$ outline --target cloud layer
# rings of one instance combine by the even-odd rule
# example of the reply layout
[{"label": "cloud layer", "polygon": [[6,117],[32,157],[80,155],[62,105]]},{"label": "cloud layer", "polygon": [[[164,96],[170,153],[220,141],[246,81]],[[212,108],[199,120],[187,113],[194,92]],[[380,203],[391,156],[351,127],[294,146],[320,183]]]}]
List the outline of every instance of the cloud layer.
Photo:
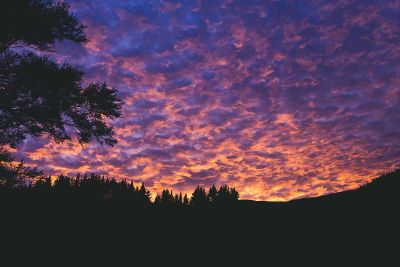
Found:
[{"label": "cloud layer", "polygon": [[327,1],[277,0],[144,1],[88,0],[80,1],[70,0],[71,9],[87,26],[87,34],[91,41],[83,48],[67,42],[58,44],[56,58],[76,65],[86,72],[87,81],[105,81],[118,87],[126,102],[123,118],[112,122],[120,144],[112,148],[102,147],[96,144],[83,148],[74,144],[57,144],[43,140],[28,140],[20,153],[29,164],[40,165],[49,174],[91,172],[139,181],[144,180],[154,193],[163,188],[170,188],[175,191],[190,192],[198,184],[206,186],[228,184],[237,188],[243,198],[262,200],[284,200],[325,194],[357,187],[384,171],[400,167],[400,94],[399,87],[400,55],[398,18],[400,14],[400,1],[349,0]]}]

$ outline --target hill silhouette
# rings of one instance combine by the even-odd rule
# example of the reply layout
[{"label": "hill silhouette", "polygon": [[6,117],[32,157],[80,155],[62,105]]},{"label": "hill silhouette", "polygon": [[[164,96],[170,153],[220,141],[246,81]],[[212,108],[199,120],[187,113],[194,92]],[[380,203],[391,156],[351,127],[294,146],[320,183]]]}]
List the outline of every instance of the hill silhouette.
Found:
[{"label": "hill silhouette", "polygon": [[308,207],[327,206],[339,208],[344,208],[355,205],[361,206],[365,206],[382,204],[386,204],[386,205],[399,200],[400,178],[400,169],[389,172],[378,177],[358,188],[351,190],[339,192],[335,193],[312,198],[307,198],[297,199],[286,202],[275,202],[261,201],[241,200],[240,202],[242,207],[267,207],[271,206],[278,207]]}]

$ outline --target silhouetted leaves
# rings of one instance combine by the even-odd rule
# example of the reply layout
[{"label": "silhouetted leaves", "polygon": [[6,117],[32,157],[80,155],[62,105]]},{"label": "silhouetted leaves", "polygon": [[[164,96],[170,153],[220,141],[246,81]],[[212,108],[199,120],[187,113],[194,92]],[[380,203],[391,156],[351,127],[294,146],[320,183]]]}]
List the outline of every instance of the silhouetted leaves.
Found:
[{"label": "silhouetted leaves", "polygon": [[[87,41],[86,37],[83,31],[84,27],[73,15],[68,13],[68,5],[60,2],[33,0],[5,0],[0,3],[0,127],[2,131],[0,135],[0,146],[9,145],[15,147],[23,141],[27,135],[38,136],[45,134],[59,142],[71,139],[71,132],[75,133],[80,143],[88,143],[92,140],[96,140],[102,144],[112,145],[117,142],[113,137],[112,127],[106,125],[106,119],[120,117],[122,101],[117,95],[115,88],[110,88],[104,83],[91,83],[86,88],[82,87],[83,72],[67,63],[57,64],[42,54],[54,46],[54,42],[68,39],[81,45]],[[32,47],[41,50],[41,55],[32,52]],[[15,45],[22,49],[14,50]]]},{"label": "silhouetted leaves", "polygon": [[197,207],[206,207],[209,203],[205,189],[199,186],[198,185],[192,194],[192,196],[190,202],[192,206]]},{"label": "silhouetted leaves", "polygon": [[211,185],[213,186],[209,189],[208,194],[208,199],[210,203],[216,203],[217,201],[218,195],[218,191],[215,186],[216,185]]},{"label": "silhouetted leaves", "polygon": [[22,55],[9,52],[0,55],[0,59],[8,59],[0,62],[0,90],[1,94],[0,103],[0,126],[2,133],[0,137],[0,145],[10,145],[15,147],[25,139],[27,135],[38,136],[45,134],[59,142],[71,139],[71,130],[73,130],[81,143],[89,143],[93,138],[102,144],[114,145],[116,141],[113,137],[112,127],[106,125],[105,119],[119,117],[120,115],[122,102],[117,96],[115,88],[109,88],[103,83],[92,83],[86,88],[81,87],[83,73],[70,65],[66,63],[58,65],[45,57],[36,55],[32,53],[27,53]]},{"label": "silhouetted leaves", "polygon": [[0,186],[11,187],[18,186],[22,186],[29,185],[37,180],[42,178],[43,172],[36,168],[32,168],[25,165],[23,161],[22,161],[17,164],[12,163],[13,159],[10,153],[4,149],[0,147]]},{"label": "silhouetted leaves", "polygon": [[22,163],[17,166],[11,164],[10,155],[3,153],[6,146],[17,147],[29,136],[37,137],[45,135],[59,143],[76,137],[80,143],[88,143],[96,139],[100,144],[113,145],[118,141],[114,138],[113,128],[106,123],[108,119],[120,117],[122,101],[117,95],[117,90],[99,82],[91,83],[86,87],[82,87],[83,79],[83,72],[65,62],[61,64],[56,63],[46,56],[46,52],[51,52],[56,41],[68,40],[82,45],[88,41],[83,31],[85,26],[80,23],[73,14],[68,13],[68,4],[59,1],[55,2],[50,0],[5,0],[0,2],[0,151],[0,178],[2,182],[9,179],[8,183],[17,183],[13,178],[18,177],[23,178],[22,184],[29,178],[35,179],[41,174],[38,170],[25,167]]},{"label": "silhouetted leaves", "polygon": [[83,31],[85,26],[80,23],[75,16],[68,12],[68,5],[63,2],[56,2],[45,0],[2,0],[0,6],[0,53],[10,48],[24,46],[33,47],[42,50],[50,50],[56,41],[69,40],[82,44],[88,41]]}]

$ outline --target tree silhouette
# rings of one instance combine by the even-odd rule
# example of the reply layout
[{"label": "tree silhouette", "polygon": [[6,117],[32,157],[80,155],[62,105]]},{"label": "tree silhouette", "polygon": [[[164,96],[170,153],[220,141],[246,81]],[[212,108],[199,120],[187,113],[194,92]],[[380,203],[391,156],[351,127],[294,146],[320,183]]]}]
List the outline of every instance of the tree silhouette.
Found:
[{"label": "tree silhouette", "polygon": [[169,189],[164,189],[161,194],[160,201],[160,205],[163,207],[172,207],[174,203],[174,199],[172,191],[168,190]]},{"label": "tree silhouette", "polygon": [[183,206],[183,197],[181,192],[180,191],[177,201],[178,206],[181,207]]},{"label": "tree silhouette", "polygon": [[18,165],[13,164],[13,159],[10,153],[4,149],[0,147],[0,186],[12,187],[31,183],[37,180],[42,178],[43,172],[37,169],[38,168],[33,168],[25,166],[23,160]]},{"label": "tree silhouette", "polygon": [[[94,139],[102,144],[113,145],[117,142],[113,135],[113,128],[106,124],[107,119],[121,117],[122,100],[118,97],[116,89],[99,82],[91,83],[87,87],[82,86],[83,72],[67,63],[58,64],[53,61],[45,54],[52,51],[56,41],[69,40],[78,44],[84,44],[88,41],[84,32],[85,26],[81,24],[73,14],[69,13],[67,4],[59,1],[55,2],[50,0],[5,0],[0,2],[0,150],[4,151],[6,146],[17,148],[28,135],[35,137],[45,135],[59,142],[70,140],[75,137],[81,143],[88,143]],[[3,180],[10,176],[14,176],[15,171],[6,164],[3,155],[3,159],[0,169],[0,174]],[[34,175],[36,171],[25,167],[21,164],[18,171],[25,171],[27,177]]]},{"label": "tree silhouette", "polygon": [[66,63],[58,65],[45,56],[37,56],[32,53],[18,54],[10,52],[0,53],[0,88],[1,92],[0,105],[0,127],[2,131],[0,138],[0,146],[9,145],[16,148],[28,135],[39,136],[46,134],[58,142],[72,139],[69,131],[74,131],[80,143],[88,143],[94,139],[103,144],[113,145],[117,142],[113,137],[113,128],[105,124],[105,119],[119,117],[121,113],[121,100],[117,97],[115,88],[108,88],[105,83],[91,83],[85,88],[81,87],[83,73],[70,65]]},{"label": "tree silhouette", "polygon": [[193,193],[190,201],[192,206],[197,207],[205,207],[209,204],[207,196],[205,189],[203,187],[197,186]]},{"label": "tree silhouette", "polygon": [[160,207],[161,205],[161,196],[158,194],[157,194],[154,201],[154,205],[157,207]]},{"label": "tree silhouette", "polygon": [[47,56],[40,56],[30,51],[33,49],[40,50],[42,54],[50,51],[56,41],[69,40],[79,44],[83,44],[88,41],[83,31],[84,27],[74,16],[68,12],[68,5],[60,2],[37,0],[5,0],[0,3],[0,88],[1,95],[0,102],[0,127],[2,131],[0,137],[0,146],[9,145],[15,147],[23,141],[27,135],[37,136],[45,134],[59,142],[71,139],[70,130],[74,131],[81,143],[88,143],[93,139],[105,144],[113,145],[116,141],[112,136],[113,132],[112,127],[106,125],[106,119],[121,116],[121,101],[116,94],[116,89],[107,87],[105,83],[92,83],[85,88],[81,86],[83,75],[81,71],[66,63],[59,65],[50,60]]},{"label": "tree silhouette", "polygon": [[85,202],[111,201],[113,202],[128,203],[138,207],[147,207],[152,204],[150,191],[145,186],[143,182],[140,187],[135,187],[132,182],[128,184],[126,180],[117,181],[113,178],[110,179],[93,174],[89,176],[85,174],[82,178],[79,174],[74,178],[63,175],[57,177],[53,185],[51,185],[50,177],[40,179],[31,187],[36,191],[40,192],[47,191],[51,192],[54,191],[56,198],[60,201],[68,202],[72,200],[76,201]]},{"label": "tree silhouette", "polygon": [[215,186],[216,185],[212,185],[212,186],[209,190],[207,196],[210,203],[213,204],[217,202],[218,195],[218,191]]},{"label": "tree silhouette", "polygon": [[47,177],[41,177],[36,181],[35,185],[35,189],[39,191],[48,191],[50,190],[52,185],[51,181],[51,177],[49,176]]},{"label": "tree silhouette", "polygon": [[149,190],[147,190],[144,184],[144,182],[142,182],[140,189],[138,191],[138,198],[141,204],[142,203],[144,205],[149,205],[151,202],[151,195]]},{"label": "tree silhouette", "polygon": [[234,188],[230,188],[230,200],[231,202],[235,202],[239,200],[240,195],[238,191]]},{"label": "tree silhouette", "polygon": [[63,201],[70,200],[71,197],[73,192],[73,185],[72,180],[68,177],[63,175],[59,175],[55,181],[54,186],[54,192],[56,193],[55,195],[58,199]]},{"label": "tree silhouette", "polygon": [[239,198],[239,194],[236,190],[235,188],[230,188],[226,185],[224,185],[220,187],[217,194],[216,203],[219,205],[231,205],[235,203]]},{"label": "tree silhouette", "polygon": [[184,207],[188,207],[190,203],[190,201],[186,193],[183,198],[182,206]]},{"label": "tree silhouette", "polygon": [[56,2],[45,0],[2,0],[0,6],[0,53],[10,48],[25,46],[36,48],[44,51],[49,50],[53,47],[55,41],[70,40],[74,42],[82,44],[88,41],[83,31],[85,27],[78,21],[76,17],[68,12],[68,4],[61,2]]},{"label": "tree silhouette", "polygon": [[170,208],[177,208],[188,207],[190,202],[189,199],[186,194],[183,197],[182,193],[177,194],[177,193],[173,194],[172,190],[171,190],[166,189],[162,190],[161,195],[157,194],[153,203],[155,207]]}]

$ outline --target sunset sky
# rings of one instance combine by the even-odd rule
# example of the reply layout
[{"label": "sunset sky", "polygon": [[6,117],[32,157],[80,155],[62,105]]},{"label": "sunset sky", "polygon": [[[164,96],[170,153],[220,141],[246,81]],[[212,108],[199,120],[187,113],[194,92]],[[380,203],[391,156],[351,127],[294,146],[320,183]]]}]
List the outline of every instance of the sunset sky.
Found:
[{"label": "sunset sky", "polygon": [[174,1],[132,0],[128,1],[108,0],[68,0],[71,10],[87,27],[86,32],[91,42],[83,47],[67,42],[57,44],[53,57],[60,62],[67,61],[86,72],[85,81],[104,81],[117,87],[124,100],[123,118],[112,121],[119,143],[114,147],[103,147],[95,143],[84,147],[73,143],[57,144],[46,139],[28,139],[15,156],[31,165],[38,166],[48,175],[94,173],[146,183],[154,194],[164,188],[190,193],[198,185],[206,186],[227,184],[239,190],[242,199],[267,200],[279,201],[320,195],[355,188],[381,173],[400,167],[400,54],[399,35],[400,0],[337,0],[333,1],[311,0],[201,0]]}]

